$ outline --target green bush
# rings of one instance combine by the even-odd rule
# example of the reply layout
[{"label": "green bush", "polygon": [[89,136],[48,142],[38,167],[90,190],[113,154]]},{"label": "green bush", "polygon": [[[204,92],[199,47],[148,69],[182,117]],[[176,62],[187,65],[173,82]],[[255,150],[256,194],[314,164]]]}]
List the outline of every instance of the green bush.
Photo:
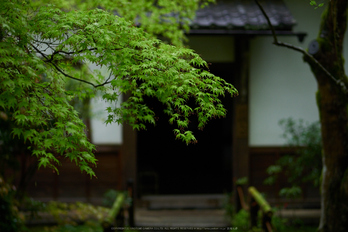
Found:
[{"label": "green bush", "polygon": [[250,217],[249,212],[243,209],[241,209],[238,213],[234,214],[232,218],[232,223],[231,223],[233,227],[237,227],[240,231],[240,229],[244,230],[248,230],[249,229],[250,221]]},{"label": "green bush", "polygon": [[[114,202],[116,199],[119,193],[121,193],[121,192],[113,189],[109,189],[108,192],[107,190],[103,196],[102,206],[103,204],[103,206],[111,208],[113,206]],[[132,199],[128,194],[127,192],[122,191],[125,195],[125,202],[123,202],[127,205],[130,205],[132,201]]]},{"label": "green bush", "polygon": [[19,212],[18,207],[18,203],[15,199],[15,197],[16,189],[12,186],[4,181],[4,180],[0,175],[0,216],[1,214],[0,221],[0,231],[12,232],[16,232],[25,230],[24,223],[24,218]]},{"label": "green bush", "polygon": [[95,206],[87,203],[78,202],[72,203],[66,203],[51,201],[46,206],[44,210],[54,217],[58,224],[57,226],[41,226],[35,227],[30,229],[30,232],[42,232],[40,231],[49,232],[81,232],[79,231],[88,232],[102,232],[103,230],[102,224],[104,219],[109,212],[109,208],[99,206]]},{"label": "green bush", "polygon": [[56,226],[49,226],[51,227],[45,226],[39,226],[31,228],[30,228],[29,232],[103,232],[103,229],[99,222],[93,221],[89,221],[87,222],[86,222],[82,225],[73,225],[69,224]]},{"label": "green bush", "polygon": [[267,172],[270,176],[263,182],[266,184],[274,184],[279,174],[281,173],[285,174],[291,187],[280,189],[280,195],[289,198],[295,198],[300,196],[302,192],[301,185],[304,183],[309,183],[317,187],[319,186],[322,166],[322,145],[320,129],[320,122],[306,123],[302,120],[295,120],[291,118],[281,120],[279,124],[282,126],[284,131],[283,136],[287,142],[287,147],[292,147],[296,154],[285,155],[276,161],[275,165],[272,165],[267,168]]},{"label": "green bush", "polygon": [[102,223],[104,219],[109,212],[109,208],[99,206],[95,206],[87,203],[78,202],[74,203],[65,203],[52,201],[47,204],[46,210],[55,218],[59,225],[77,225],[78,223],[85,222],[90,220],[94,220],[100,223]]},{"label": "green bush", "polygon": [[[259,211],[258,219],[258,223],[257,227],[250,228],[250,216],[249,212],[243,209],[237,213],[233,215],[231,224],[233,228],[230,232],[240,231],[249,232],[261,232],[263,231],[261,227],[262,213],[263,212]],[[317,231],[317,228],[312,226],[305,226],[300,220],[298,221],[292,221],[291,223],[286,219],[277,216],[273,216],[272,219],[272,226],[275,232],[299,232],[297,231],[306,232],[313,232]],[[274,208],[273,210],[275,213],[278,209]]]}]

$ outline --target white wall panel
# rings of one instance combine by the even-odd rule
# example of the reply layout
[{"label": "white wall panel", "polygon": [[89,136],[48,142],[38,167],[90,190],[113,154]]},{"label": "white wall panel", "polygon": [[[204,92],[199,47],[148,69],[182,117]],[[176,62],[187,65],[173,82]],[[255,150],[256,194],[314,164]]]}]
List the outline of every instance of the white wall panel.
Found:
[{"label": "white wall panel", "polygon": [[107,119],[107,115],[106,108],[111,105],[100,98],[94,98],[91,102],[92,115],[91,122],[91,127],[92,143],[101,145],[102,144],[122,144],[123,139],[122,136],[122,125],[119,125],[116,123],[106,125],[105,120]]},{"label": "white wall panel", "polygon": [[[259,37],[251,39],[251,57],[250,64],[251,68],[249,86],[250,90],[249,139],[250,146],[263,146],[282,145],[285,141],[281,138],[282,130],[278,123],[280,119],[291,117],[298,119],[300,118],[310,122],[319,120],[318,111],[315,98],[317,86],[313,75],[310,70],[308,64],[304,63],[301,54],[295,51],[273,45],[273,37]],[[301,47],[307,48],[310,41],[316,38],[319,28],[321,9],[316,10],[306,1],[294,0],[286,0],[287,5],[299,24],[294,29],[295,32],[307,32],[308,34],[304,42],[300,44],[296,37],[279,36],[278,39]]]},{"label": "white wall panel", "polygon": [[[106,109],[107,107],[112,106],[110,102],[107,102],[100,97],[102,96],[98,96],[91,100],[91,126],[90,130],[91,130],[92,143],[99,145],[106,144],[111,145],[122,144],[123,139],[122,134],[122,125],[118,125],[117,123],[107,124],[106,126],[105,121],[108,115]],[[109,73],[105,68],[101,68],[91,63],[89,66],[91,70],[99,69],[103,75],[103,76],[108,77]],[[115,106],[119,106],[122,99],[121,96],[117,103],[111,103],[117,105]]]}]

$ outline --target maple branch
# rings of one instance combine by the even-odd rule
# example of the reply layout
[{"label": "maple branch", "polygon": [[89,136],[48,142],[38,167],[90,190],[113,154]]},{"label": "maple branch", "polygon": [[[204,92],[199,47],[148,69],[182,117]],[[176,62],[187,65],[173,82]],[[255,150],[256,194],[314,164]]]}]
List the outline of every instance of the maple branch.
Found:
[{"label": "maple branch", "polygon": [[34,45],[30,44],[36,51],[46,59],[45,62],[49,63],[59,72],[66,77],[71,78],[69,79],[73,79],[77,81],[78,81],[91,85],[95,88],[103,86],[107,84],[111,83],[111,81],[109,81],[111,77],[111,72],[108,78],[104,83],[96,85],[91,82],[81,79],[74,77],[66,73],[57,65],[53,62],[52,63],[52,58],[53,57],[49,58],[42,52],[37,48]]},{"label": "maple branch", "polygon": [[273,44],[277,45],[278,46],[289,48],[289,49],[297,51],[301,53],[320,68],[327,76],[339,86],[341,87],[341,89],[344,93],[344,94],[348,95],[348,91],[347,87],[343,81],[339,79],[334,77],[318,60],[301,47],[295,46],[291,44],[278,41],[277,36],[275,32],[275,30],[272,24],[271,23],[269,18],[263,7],[258,0],[255,0],[255,1],[262,13],[266,19],[269,26],[272,32],[273,38],[274,39]]}]

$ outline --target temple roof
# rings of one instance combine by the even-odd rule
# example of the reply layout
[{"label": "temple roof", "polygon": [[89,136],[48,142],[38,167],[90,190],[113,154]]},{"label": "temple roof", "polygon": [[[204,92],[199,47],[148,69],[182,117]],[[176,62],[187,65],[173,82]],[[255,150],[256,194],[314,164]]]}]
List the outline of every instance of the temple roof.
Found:
[{"label": "temple roof", "polygon": [[[270,30],[266,19],[257,5],[254,0],[217,0],[215,4],[211,4],[203,9],[199,9],[196,13],[196,17],[191,24],[190,34],[206,34],[210,33],[223,34],[258,34],[262,33],[269,34]],[[279,33],[283,32],[285,34],[294,34],[291,32],[294,25],[296,25],[296,21],[282,0],[260,0],[260,2],[268,16],[275,30]]]}]

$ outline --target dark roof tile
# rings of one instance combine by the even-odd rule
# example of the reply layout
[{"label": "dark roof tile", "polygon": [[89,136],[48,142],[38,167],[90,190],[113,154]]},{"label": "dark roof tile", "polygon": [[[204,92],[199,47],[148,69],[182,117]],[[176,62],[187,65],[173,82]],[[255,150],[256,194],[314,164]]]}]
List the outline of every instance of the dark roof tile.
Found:
[{"label": "dark roof tile", "polygon": [[[248,30],[269,30],[266,18],[263,15],[261,11],[253,0],[217,0],[217,4],[212,4],[196,12],[196,17],[190,26],[194,29],[225,29]],[[259,0],[268,15],[272,24],[276,30],[292,30],[292,27],[297,23],[282,0]]]}]

